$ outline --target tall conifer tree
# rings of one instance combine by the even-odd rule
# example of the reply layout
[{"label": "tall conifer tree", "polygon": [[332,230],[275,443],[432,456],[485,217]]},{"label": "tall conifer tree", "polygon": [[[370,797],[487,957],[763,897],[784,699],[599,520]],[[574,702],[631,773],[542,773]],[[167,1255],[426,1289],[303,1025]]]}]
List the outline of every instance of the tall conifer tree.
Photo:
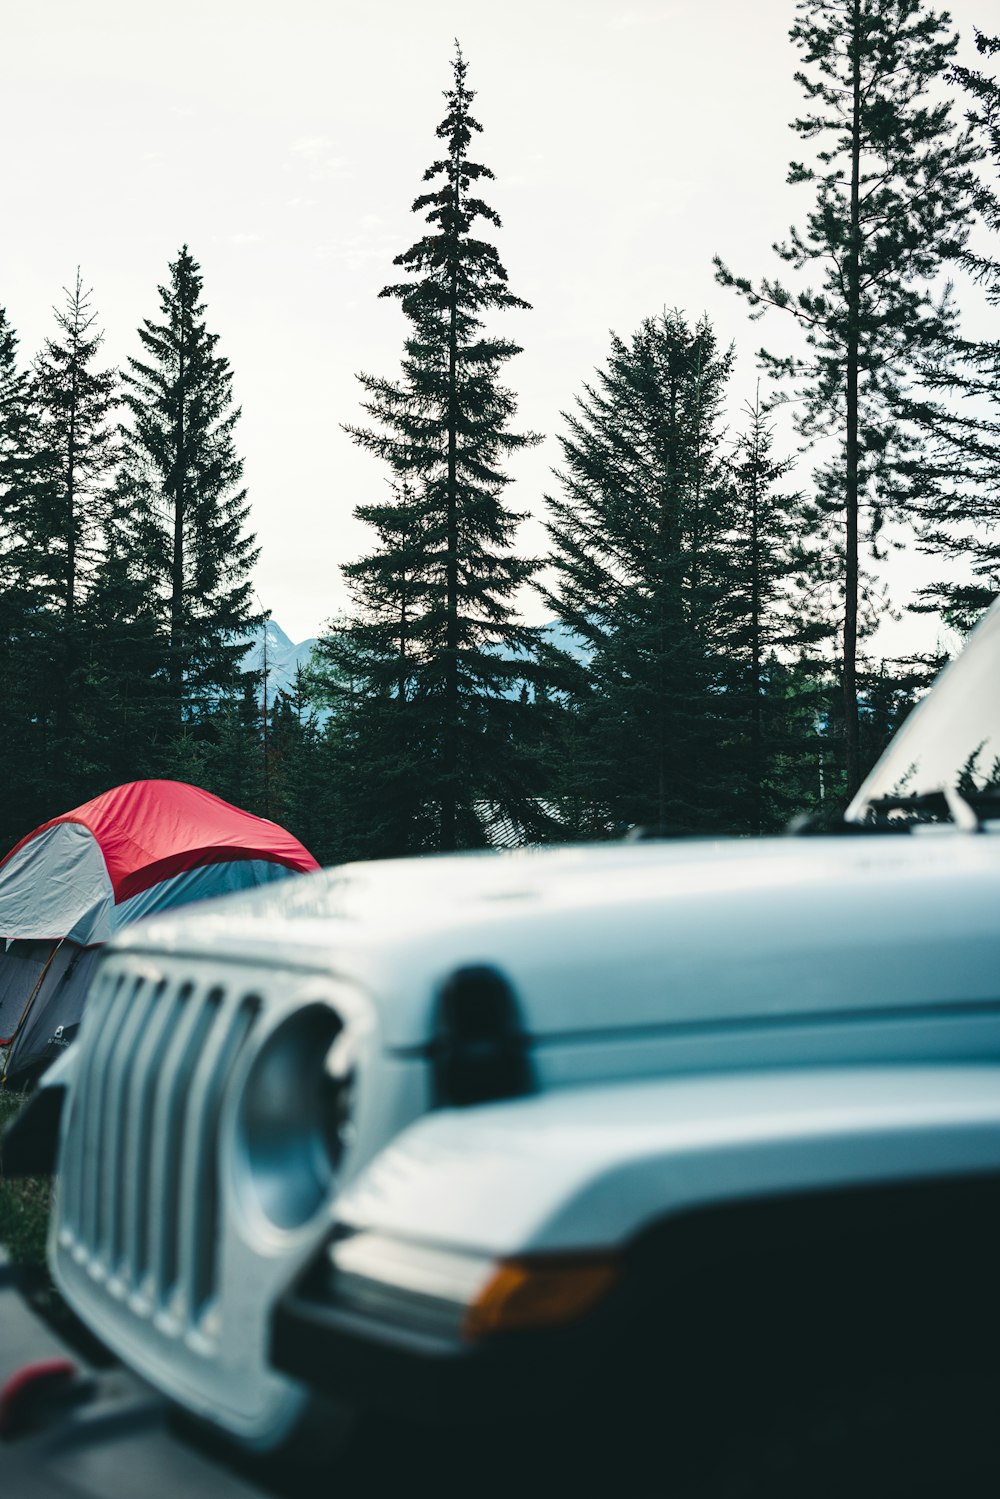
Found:
[{"label": "tall conifer tree", "polygon": [[318,641],[314,657],[324,677],[324,696],[340,719],[334,740],[345,752],[355,812],[348,814],[343,832],[353,852],[360,854],[394,852],[438,846],[441,815],[427,789],[441,717],[440,695],[422,690],[428,651],[423,619],[428,609],[428,522],[424,507],[408,480],[394,486],[390,501],[356,507],[355,515],[372,527],[377,544],[371,553],[342,568],[354,605],[353,615]]},{"label": "tall conifer tree", "polygon": [[166,756],[172,725],[169,685],[164,668],[164,642],[158,605],[135,553],[131,531],[122,514],[112,514],[105,524],[103,553],[80,615],[81,667],[86,679],[86,694],[93,735],[89,756],[94,767],[94,791],[130,780],[171,774],[174,766]]},{"label": "tall conifer tree", "polygon": [[13,536],[18,526],[30,461],[30,446],[29,435],[32,424],[28,376],[18,363],[18,339],[4,308],[0,306],[0,559],[9,558]]},{"label": "tall conifer tree", "polygon": [[61,337],[48,339],[34,364],[35,394],[41,417],[40,441],[49,464],[49,511],[39,528],[48,532],[49,562],[55,571],[56,605],[69,630],[102,551],[103,526],[110,507],[109,476],[115,460],[111,419],[115,405],[116,371],[96,371],[92,366],[103,342],[90,301],[92,293],[84,290],[78,268],[73,289],[67,289],[65,309],[54,312]]},{"label": "tall conifer tree", "polygon": [[185,244],[169,267],[169,283],[159,288],[161,321],[146,320],[139,330],[143,356],[129,359],[124,378],[128,422],[122,429],[123,459],[119,487],[123,521],[128,523],[139,570],[159,608],[174,724],[202,715],[221,699],[242,691],[241,663],[255,619],[249,573],[259,553],[247,528],[249,509],[233,433],[241,412],[233,406],[232,373],[228,360],[217,352],[219,337],[207,329],[200,268]]},{"label": "tall conifer tree", "polygon": [[[923,590],[918,609],[938,611],[958,629],[968,629],[1000,591],[1000,337],[969,339],[956,334],[922,367],[923,389],[909,407],[927,437],[927,451],[908,469],[909,497],[916,513],[922,549],[958,564],[966,575],[946,577]],[[991,175],[977,186],[975,201],[982,227],[992,238],[975,249],[967,246],[960,258],[964,267],[982,287],[989,307],[1000,311],[1000,195],[995,184],[1000,167],[1000,79],[983,70],[954,67],[952,77],[965,89],[970,106],[967,116],[984,148]],[[1000,38],[977,33],[977,48],[984,59],[1000,55]]]},{"label": "tall conifer tree", "polygon": [[349,570],[356,612],[348,627],[328,639],[328,655],[341,661],[340,681],[350,683],[359,711],[354,723],[368,722],[366,761],[374,795],[384,782],[379,765],[400,767],[415,799],[388,840],[447,849],[483,842],[481,804],[491,803],[529,823],[533,815],[532,774],[519,747],[519,723],[527,709],[510,686],[531,670],[524,660],[535,636],[517,620],[513,596],[535,567],[512,552],[519,517],[503,503],[504,459],[537,439],[511,430],[516,398],[501,382],[501,368],[520,348],[486,329],[485,316],[528,306],[511,292],[495,244],[477,235],[478,224],[500,227],[499,215],[477,194],[477,185],[494,174],[469,154],[473,137],[479,131],[461,50],[456,51],[446,113],[436,132],[444,150],[423,175],[428,187],[412,205],[427,220],[428,230],[395,261],[408,277],[380,294],[398,300],[410,325],[400,377],[395,381],[363,374],[364,408],[377,425],[347,429],[357,443],[387,461],[398,487],[393,501],[357,511],[375,527],[379,547]]},{"label": "tall conifer tree", "polygon": [[33,478],[34,431],[37,424],[26,372],[18,364],[18,340],[4,308],[0,307],[0,607],[14,608],[14,596],[28,581],[26,574],[32,566],[28,536]]},{"label": "tall conifer tree", "polygon": [[753,402],[744,407],[746,422],[731,463],[734,498],[732,534],[729,539],[724,635],[726,688],[732,702],[735,733],[730,749],[733,776],[743,803],[738,825],[755,834],[774,830],[810,804],[815,778],[795,767],[814,759],[817,747],[816,720],[820,715],[823,672],[817,649],[832,632],[815,600],[816,560],[808,545],[808,512],[798,493],[783,488],[793,463],[774,454],[774,429],[763,407],[758,389]]},{"label": "tall conifer tree", "polygon": [[34,434],[38,417],[31,404],[28,376],[17,360],[18,340],[4,309],[0,307],[0,770],[5,794],[0,800],[0,851],[5,851],[24,831],[35,811],[43,806],[40,783],[41,751],[47,726],[42,698],[52,662],[48,639],[43,633],[45,595],[38,576],[39,559],[31,542],[29,525],[34,487]]},{"label": "tall conifer tree", "polygon": [[[103,551],[105,529],[110,509],[110,477],[115,460],[113,418],[117,372],[95,370],[94,362],[103,341],[78,269],[72,290],[67,288],[65,308],[55,312],[60,337],[47,339],[34,365],[34,396],[39,415],[37,439],[40,451],[34,503],[30,508],[31,541],[38,554],[37,567],[46,574],[47,606],[59,638],[59,667],[53,678],[57,717],[57,737],[64,741],[69,733],[77,699],[80,638],[79,611],[89,591]],[[75,764],[79,749],[77,734],[68,760]]]},{"label": "tall conifer tree", "polygon": [[793,271],[818,274],[819,283],[796,292],[773,280],[754,285],[717,262],[719,280],[738,288],[756,311],[779,308],[798,320],[807,350],[801,357],[763,357],[772,374],[793,384],[800,432],[808,439],[833,438],[836,454],[817,473],[818,498],[840,557],[843,610],[841,650],[848,794],[860,781],[857,663],[861,544],[893,509],[892,475],[912,436],[897,421],[898,402],[918,356],[947,330],[929,289],[941,266],[959,253],[965,240],[973,144],[955,132],[948,103],[935,101],[934,90],[953,56],[958,39],[948,33],[949,17],[926,9],[923,0],[799,0],[791,37],[802,55],[803,67],[796,75],[810,107],[792,126],[804,142],[815,147],[815,165],[792,162],[787,181],[809,186],[816,199],[803,231],[793,228],[776,253]]},{"label": "tall conifer tree", "polygon": [[720,349],[707,319],[691,328],[679,312],[645,321],[629,343],[614,335],[608,363],[566,417],[560,496],[549,498],[552,557],[559,583],[545,598],[587,653],[572,693],[582,729],[573,756],[581,795],[592,797],[599,825],[644,824],[700,831],[726,825],[730,809],[721,757],[727,736],[729,705],[719,689],[733,495],[722,443],[721,409],[733,352]]}]

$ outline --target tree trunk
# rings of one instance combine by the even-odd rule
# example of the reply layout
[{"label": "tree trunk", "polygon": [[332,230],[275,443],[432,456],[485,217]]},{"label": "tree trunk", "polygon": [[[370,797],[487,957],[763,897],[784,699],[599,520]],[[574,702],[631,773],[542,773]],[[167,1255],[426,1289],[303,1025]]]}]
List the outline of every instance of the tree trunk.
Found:
[{"label": "tree trunk", "polygon": [[657,811],[656,824],[662,829],[667,825],[667,795],[668,779],[667,748],[670,738],[670,717],[675,705],[669,700],[664,664],[668,648],[678,627],[680,611],[666,595],[674,586],[672,567],[677,545],[675,520],[678,507],[673,461],[676,441],[678,383],[673,379],[670,384],[668,425],[669,437],[663,456],[665,476],[659,499],[659,582],[657,660]]},{"label": "tree trunk", "polygon": [[[458,515],[457,472],[457,351],[458,247],[454,244],[450,279],[450,319],[448,353],[447,521],[445,678],[445,705],[442,761],[441,851],[452,851],[457,847],[456,780],[458,757]],[[459,184],[456,170],[453,232],[457,241],[459,229]]]},{"label": "tree trunk", "polygon": [[71,370],[70,399],[66,462],[66,521],[67,559],[64,598],[62,639],[62,678],[57,696],[57,734],[63,742],[71,732],[71,683],[75,665],[75,618],[77,551],[76,474],[77,371],[74,360]]},{"label": "tree trunk", "polygon": [[852,88],[850,236],[847,263],[846,436],[845,537],[845,587],[843,653],[843,684],[845,727],[845,751],[848,798],[853,797],[860,784],[859,734],[856,665],[858,621],[859,564],[859,391],[860,297],[860,214],[859,191],[860,161],[861,69],[860,0],[852,0]]},{"label": "tree trunk", "polygon": [[751,457],[751,688],[752,695],[751,716],[751,772],[753,780],[752,829],[759,835],[762,831],[762,784],[763,774],[761,696],[761,667],[762,653],[761,630],[761,583],[760,494],[761,472],[759,387],[754,413],[753,446]]},{"label": "tree trunk", "polygon": [[185,309],[182,292],[180,299],[180,330],[177,385],[178,407],[175,430],[174,516],[171,583],[170,630],[171,691],[178,724],[183,720],[183,648],[184,630],[183,607],[185,561],[184,550],[184,535],[186,492],[185,375]]}]

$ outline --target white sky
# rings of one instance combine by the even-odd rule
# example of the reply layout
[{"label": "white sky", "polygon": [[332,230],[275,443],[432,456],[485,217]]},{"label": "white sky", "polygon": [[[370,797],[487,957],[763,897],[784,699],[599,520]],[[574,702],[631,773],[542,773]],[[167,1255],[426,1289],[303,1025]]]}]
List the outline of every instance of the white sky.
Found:
[{"label": "white sky", "polygon": [[[106,334],[107,363],[138,353],[137,325],[158,313],[157,285],[184,240],[203,267],[209,325],[232,364],[243,417],[237,430],[262,554],[255,578],[260,597],[293,640],[314,634],[346,602],[337,567],[369,544],[352,507],[384,493],[385,465],[355,448],[338,424],[360,420],[357,370],[395,376],[406,326],[397,304],[376,295],[397,273],[390,262],[417,237],[422,222],[408,211],[434,152],[455,35],[461,40],[483,130],[476,149],[498,178],[486,194],[505,222],[497,240],[513,291],[534,304],[502,325],[526,350],[505,371],[521,399],[519,425],[549,434],[543,447],[517,457],[509,501],[538,516],[558,453],[559,414],[606,356],[610,328],[627,338],[643,318],[675,305],[694,319],[705,310],[739,355],[732,396],[734,414],[753,392],[759,343],[781,343],[780,319],[750,325],[742,301],[713,283],[712,252],[751,277],[778,270],[769,243],[805,217],[809,191],[784,186],[787,159],[800,151],[787,123],[801,107],[788,32],[794,0],[638,0],[622,8],[604,0],[285,0],[281,6],[252,0],[7,0],[3,8],[4,100],[8,144],[0,162],[0,295],[28,360],[52,329],[51,309],[80,266]],[[973,22],[989,29],[986,0],[959,0],[951,7],[970,61]],[[898,599],[921,569],[904,557],[892,563]],[[521,549],[538,554],[546,541],[538,522],[525,524]],[[527,598],[526,616],[544,619],[544,606]]]}]

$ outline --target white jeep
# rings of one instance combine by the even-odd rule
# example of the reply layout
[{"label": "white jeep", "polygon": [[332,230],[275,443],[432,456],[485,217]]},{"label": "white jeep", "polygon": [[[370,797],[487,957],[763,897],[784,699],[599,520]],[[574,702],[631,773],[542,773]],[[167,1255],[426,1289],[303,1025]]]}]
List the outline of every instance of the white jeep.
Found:
[{"label": "white jeep", "polygon": [[260,1449],[287,1439],[314,1391],[436,1414],[520,1416],[563,1399],[614,1402],[626,1386],[675,1411],[673,1447],[688,1424],[744,1401],[759,1434],[762,1403],[865,1382],[898,1391],[888,1405],[921,1427],[907,1380],[926,1391],[945,1376],[954,1390],[987,1347],[995,1389],[1000,1171],[1000,615],[996,608],[904,727],[849,809],[842,834],[753,840],[685,840],[440,857],[342,867],[127,930],[102,958],[77,1043],[50,1082],[65,1089],[50,1260],[62,1296],[119,1356],[182,1407]]}]

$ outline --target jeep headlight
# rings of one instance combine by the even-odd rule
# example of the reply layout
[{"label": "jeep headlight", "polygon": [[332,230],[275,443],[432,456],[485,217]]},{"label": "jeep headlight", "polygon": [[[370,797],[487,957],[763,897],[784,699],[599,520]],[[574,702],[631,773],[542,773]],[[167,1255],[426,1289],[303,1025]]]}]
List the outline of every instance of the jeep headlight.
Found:
[{"label": "jeep headlight", "polygon": [[308,1222],[331,1195],[339,1165],[350,1138],[354,1080],[353,1054],[348,1035],[336,1011],[317,1001],[307,1005],[281,1022],[264,1042],[249,1071],[239,1105],[237,1127],[239,1172],[248,1202],[279,1230],[294,1230]]}]

